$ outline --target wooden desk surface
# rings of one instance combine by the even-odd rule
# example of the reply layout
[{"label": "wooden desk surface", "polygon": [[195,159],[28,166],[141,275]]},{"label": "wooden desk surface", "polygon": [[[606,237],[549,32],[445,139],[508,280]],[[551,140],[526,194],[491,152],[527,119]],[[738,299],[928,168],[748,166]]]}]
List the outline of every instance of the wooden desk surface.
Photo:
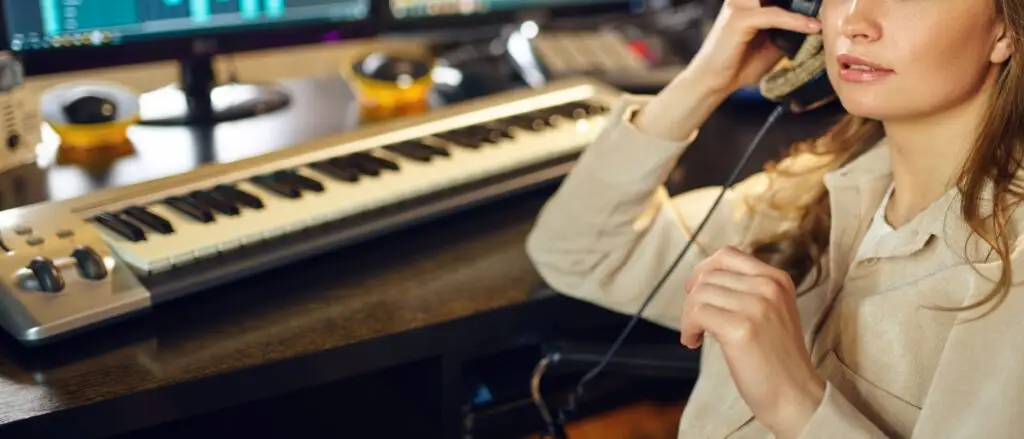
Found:
[{"label": "wooden desk surface", "polygon": [[[551,190],[541,190],[433,222],[181,299],[156,309],[153,313],[42,349],[24,349],[5,338],[0,341],[0,437],[97,437],[125,432],[444,353],[479,349],[511,342],[535,340],[552,330],[580,330],[611,321],[609,313],[550,293],[535,293],[540,280],[524,254],[523,243],[537,211]],[[675,175],[669,185],[677,189],[721,182],[738,153],[764,119],[767,109],[725,108],[715,115],[683,162],[701,162],[688,173]],[[267,133],[280,129],[279,148],[341,128],[337,114],[307,109],[335,105],[309,93],[296,100],[295,120],[284,116],[263,128]],[[785,119],[768,137],[759,161],[777,155],[778,146],[821,130],[822,116]],[[160,128],[180,139],[179,152],[143,149],[176,157],[174,163],[200,163],[193,156],[197,147],[187,129]],[[51,178],[52,192],[79,190],[60,178]],[[236,140],[215,138],[215,148]],[[103,179],[91,191],[110,183]]]}]

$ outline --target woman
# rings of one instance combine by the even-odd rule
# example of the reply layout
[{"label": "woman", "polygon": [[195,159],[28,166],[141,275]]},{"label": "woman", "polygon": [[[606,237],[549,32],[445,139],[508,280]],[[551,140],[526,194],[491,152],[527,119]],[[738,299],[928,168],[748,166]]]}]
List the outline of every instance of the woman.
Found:
[{"label": "woman", "polygon": [[688,255],[646,311],[645,318],[680,330],[682,345],[702,348],[702,374],[682,415],[680,438],[1000,438],[1024,436],[1024,291],[1011,276],[1024,267],[1018,240],[1024,221],[1018,211],[1022,188],[1017,177],[1024,148],[1024,40],[1024,4],[1014,0],[825,0],[818,20],[760,5],[758,0],[727,0],[699,54],[672,84],[650,100],[625,96],[605,132],[588,150],[543,210],[526,246],[544,280],[561,292],[625,313],[634,313],[707,212],[719,189],[700,189],[669,199],[661,184],[702,123],[730,92],[763,76],[781,57],[760,33],[769,27],[823,35],[829,77],[849,115],[821,139],[797,146],[788,158],[731,188]]}]

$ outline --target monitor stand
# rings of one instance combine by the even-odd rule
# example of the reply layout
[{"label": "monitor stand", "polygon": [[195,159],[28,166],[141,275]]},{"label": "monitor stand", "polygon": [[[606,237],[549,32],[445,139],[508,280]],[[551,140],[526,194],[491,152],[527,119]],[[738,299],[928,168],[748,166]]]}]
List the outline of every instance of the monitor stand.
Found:
[{"label": "monitor stand", "polygon": [[210,126],[222,122],[247,118],[277,110],[286,107],[290,100],[287,94],[271,85],[263,85],[239,83],[218,84],[213,66],[212,56],[202,56],[180,60],[180,86],[172,85],[144,93],[139,98],[141,124],[152,125],[177,125]]}]

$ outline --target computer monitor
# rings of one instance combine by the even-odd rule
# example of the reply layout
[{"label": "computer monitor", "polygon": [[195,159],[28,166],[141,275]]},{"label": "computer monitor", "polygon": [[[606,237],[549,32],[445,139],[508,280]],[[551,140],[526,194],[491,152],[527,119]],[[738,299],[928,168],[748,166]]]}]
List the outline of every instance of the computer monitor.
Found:
[{"label": "computer monitor", "polygon": [[425,27],[472,26],[506,23],[515,19],[525,12],[540,12],[556,16],[595,15],[605,13],[618,13],[639,12],[643,10],[647,0],[386,0],[387,8],[387,15],[390,19],[390,28],[401,30],[414,30]]},{"label": "computer monitor", "polygon": [[1,0],[0,29],[6,47],[19,56],[28,75],[50,73],[177,58],[180,63],[180,93],[185,104],[179,114],[166,114],[143,123],[204,125],[256,115],[284,107],[288,102],[287,95],[271,87],[261,87],[242,102],[222,103],[214,102],[214,88],[220,84],[214,74],[212,59],[216,54],[371,35],[376,26],[372,21],[371,0]]}]

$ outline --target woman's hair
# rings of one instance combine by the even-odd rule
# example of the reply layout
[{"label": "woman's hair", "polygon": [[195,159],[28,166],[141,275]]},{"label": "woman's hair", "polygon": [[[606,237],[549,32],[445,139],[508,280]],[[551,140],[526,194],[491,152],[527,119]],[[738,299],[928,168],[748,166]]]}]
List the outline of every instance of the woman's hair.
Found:
[{"label": "woman's hair", "polygon": [[[1016,0],[996,0],[997,10],[1003,20],[1012,43],[1012,55],[999,74],[995,91],[974,146],[967,158],[957,180],[957,188],[963,199],[961,214],[973,233],[985,241],[1002,261],[1002,271],[991,292],[977,302],[961,307],[936,307],[943,310],[956,311],[976,309],[986,304],[996,306],[1004,300],[1012,283],[1010,257],[1012,239],[1005,226],[1013,210],[1024,198],[1024,190],[1016,176],[1021,167],[1024,153],[1024,57],[1024,3]],[[885,135],[880,122],[847,114],[819,139],[794,144],[787,156],[812,156],[822,159],[819,166],[795,170],[770,162],[764,169],[774,182],[778,178],[795,178],[802,182],[812,182],[801,202],[769,196],[767,208],[793,222],[795,226],[777,235],[753,244],[754,254],[765,262],[787,271],[797,285],[814,273],[810,288],[820,284],[825,269],[821,265],[829,244],[831,215],[828,197],[822,178],[825,172],[840,168],[870,149]],[[983,215],[982,199],[993,202],[990,216]],[[990,182],[993,192],[991,197],[984,193]]]}]

